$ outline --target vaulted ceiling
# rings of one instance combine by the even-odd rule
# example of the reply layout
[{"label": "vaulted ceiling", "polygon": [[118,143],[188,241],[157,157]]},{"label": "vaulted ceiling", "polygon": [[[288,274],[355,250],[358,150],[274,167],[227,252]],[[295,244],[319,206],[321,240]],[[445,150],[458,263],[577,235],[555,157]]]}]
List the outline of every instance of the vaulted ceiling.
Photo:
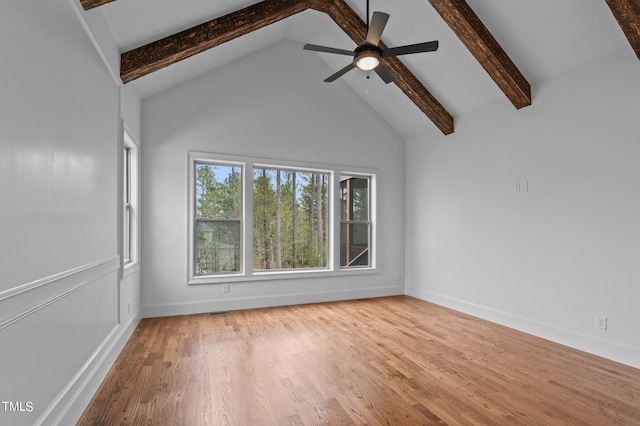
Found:
[{"label": "vaulted ceiling", "polygon": [[[371,9],[389,13],[391,17],[383,35],[383,44],[394,46],[440,39],[440,51],[386,59],[385,63],[397,78],[390,89],[375,79],[367,81],[364,99],[405,137],[434,125],[445,134],[454,132],[454,118],[502,96],[519,109],[532,104],[532,84],[538,82],[629,44],[640,59],[640,0],[543,0],[514,4],[493,0],[405,0],[401,2],[386,0],[371,0]],[[333,46],[350,50],[363,42],[366,36],[365,0],[219,0],[214,2],[199,0],[79,0],[88,13],[102,13],[121,52],[120,76],[125,84],[132,84],[144,98],[285,38],[300,42]],[[344,57],[319,53],[331,69],[336,70],[346,65]],[[363,92],[362,75],[352,75],[340,78],[359,93]],[[379,95],[369,97],[370,86]],[[318,54],[301,50],[300,55]]]}]

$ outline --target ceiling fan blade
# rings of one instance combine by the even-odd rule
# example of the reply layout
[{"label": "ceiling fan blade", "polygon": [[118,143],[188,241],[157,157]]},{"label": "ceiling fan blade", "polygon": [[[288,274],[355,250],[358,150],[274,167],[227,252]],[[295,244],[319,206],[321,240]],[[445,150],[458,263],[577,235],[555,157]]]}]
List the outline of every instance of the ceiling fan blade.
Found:
[{"label": "ceiling fan blade", "polygon": [[374,12],[372,16],[366,39],[366,42],[373,45],[378,45],[383,31],[389,18],[388,14],[380,12]]},{"label": "ceiling fan blade", "polygon": [[385,58],[395,56],[410,54],[436,51],[438,49],[439,41],[431,41],[429,42],[419,43],[415,44],[396,47],[391,48],[387,48],[383,50],[381,56]]},{"label": "ceiling fan blade", "polygon": [[384,64],[380,63],[374,70],[383,81],[387,84],[391,83],[391,82],[395,81],[396,77],[393,74]]},{"label": "ceiling fan blade", "polygon": [[308,50],[321,52],[338,54],[350,56],[354,56],[354,52],[349,50],[333,48],[311,44],[305,44],[303,48],[304,50]]},{"label": "ceiling fan blade", "polygon": [[350,64],[330,76],[323,81],[326,82],[332,82],[336,80],[338,78],[345,74],[356,66],[352,63],[350,63]]}]

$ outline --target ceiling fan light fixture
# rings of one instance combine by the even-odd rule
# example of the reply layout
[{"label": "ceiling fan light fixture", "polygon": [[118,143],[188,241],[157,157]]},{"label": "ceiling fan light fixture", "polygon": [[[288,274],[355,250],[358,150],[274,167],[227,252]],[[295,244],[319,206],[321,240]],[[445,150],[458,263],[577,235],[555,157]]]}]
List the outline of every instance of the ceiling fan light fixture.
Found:
[{"label": "ceiling fan light fixture", "polygon": [[380,56],[377,52],[373,51],[365,51],[356,57],[355,65],[358,68],[365,71],[369,71],[375,69],[380,63]]},{"label": "ceiling fan light fixture", "polygon": [[390,48],[381,45],[380,39],[389,18],[388,14],[380,12],[374,12],[369,23],[369,1],[367,0],[367,15],[366,38],[363,44],[357,46],[353,51],[311,44],[305,44],[303,49],[314,51],[344,55],[352,57],[353,61],[324,80],[326,82],[332,82],[346,73],[355,68],[365,71],[375,70],[376,74],[387,84],[393,82],[396,78],[391,70],[385,66],[383,58],[392,58],[401,55],[434,51],[438,49],[438,41],[434,41]]}]

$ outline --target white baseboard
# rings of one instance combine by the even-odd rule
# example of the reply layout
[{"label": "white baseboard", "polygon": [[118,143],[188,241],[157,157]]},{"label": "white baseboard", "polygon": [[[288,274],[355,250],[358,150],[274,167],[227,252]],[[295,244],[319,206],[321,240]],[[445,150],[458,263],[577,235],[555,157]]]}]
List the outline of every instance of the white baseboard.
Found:
[{"label": "white baseboard", "polygon": [[495,309],[437,293],[407,287],[406,294],[410,296],[452,309],[539,337],[557,343],[636,368],[640,368],[640,348],[630,347],[584,335],[550,324],[544,323],[507,312]]},{"label": "white baseboard", "polygon": [[404,294],[404,286],[389,286],[387,287],[380,287],[321,292],[312,292],[257,296],[247,297],[214,299],[202,301],[148,305],[143,306],[143,318],[194,314],[212,312],[280,306],[334,301],[400,295]]},{"label": "white baseboard", "polygon": [[65,391],[61,393],[61,397],[49,412],[42,416],[36,424],[67,425],[75,424],[98,389],[108,372],[134,331],[141,319],[141,310],[139,310],[126,325],[120,325],[116,326],[72,380]]}]

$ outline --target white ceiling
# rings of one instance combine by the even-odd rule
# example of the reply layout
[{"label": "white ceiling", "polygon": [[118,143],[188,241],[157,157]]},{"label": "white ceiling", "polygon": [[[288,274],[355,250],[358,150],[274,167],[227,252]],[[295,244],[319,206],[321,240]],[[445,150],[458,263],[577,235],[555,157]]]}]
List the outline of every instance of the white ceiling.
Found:
[{"label": "white ceiling", "polygon": [[[537,83],[620,48],[631,48],[606,4],[605,0],[538,0],[534,1],[466,0],[532,86],[534,104]],[[439,39],[440,44],[438,52],[401,56],[401,60],[455,118],[470,111],[505,96],[426,0],[371,0],[371,11],[379,10],[391,15],[381,39],[390,47]],[[326,76],[348,64],[349,57],[304,51],[301,45],[310,43],[352,50],[356,45],[326,14],[310,10],[299,14],[131,82],[143,99],[198,76],[285,39],[300,42],[300,55],[318,55],[328,64]],[[253,4],[254,0],[117,0],[91,12],[103,14],[121,53]],[[384,85],[374,72],[368,80],[363,71],[353,70],[336,82],[327,84],[347,84],[405,138],[434,127],[430,121],[394,84]],[[366,0],[345,0],[365,20]]]}]

